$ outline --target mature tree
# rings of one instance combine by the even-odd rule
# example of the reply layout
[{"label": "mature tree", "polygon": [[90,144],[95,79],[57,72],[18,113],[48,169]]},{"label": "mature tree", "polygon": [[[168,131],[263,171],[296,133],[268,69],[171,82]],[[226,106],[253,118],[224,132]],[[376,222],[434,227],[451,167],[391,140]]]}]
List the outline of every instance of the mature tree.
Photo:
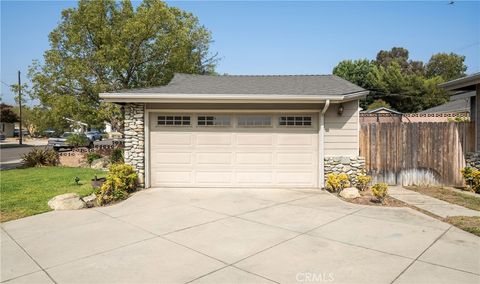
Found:
[{"label": "mature tree", "polygon": [[444,81],[447,81],[463,77],[466,75],[467,66],[464,64],[465,56],[458,55],[454,53],[446,54],[448,53],[437,53],[432,56],[429,61],[426,65],[426,75],[430,78],[437,76],[441,76]]},{"label": "mature tree", "polygon": [[[359,60],[346,60],[342,61],[334,67],[332,73],[357,85],[363,88],[368,89],[372,89],[373,87],[370,83],[368,78],[368,74],[371,73],[374,66],[372,62],[366,59],[361,59]],[[365,109],[372,101],[371,97],[368,95],[366,100],[362,100],[360,106]]]},{"label": "mature tree", "polygon": [[370,88],[367,78],[373,67],[373,64],[369,60],[365,59],[361,59],[359,60],[347,60],[341,61],[338,65],[333,68],[333,74],[338,76],[364,88]]},{"label": "mature tree", "polygon": [[395,62],[399,64],[402,69],[407,69],[408,67],[409,51],[406,49],[402,47],[394,47],[389,51],[385,50],[381,50],[377,53],[375,62],[376,64],[385,68],[389,66],[391,63]]},{"label": "mature tree", "polygon": [[391,108],[390,104],[380,99],[378,99],[374,101],[369,105],[368,106],[367,110],[371,110],[383,107],[387,108]]},{"label": "mature tree", "polygon": [[49,34],[50,48],[44,55],[44,63],[34,62],[29,71],[29,76],[32,83],[32,97],[39,100],[43,108],[50,110],[48,115],[57,127],[66,127],[62,118],[67,117],[86,122],[97,128],[111,114],[112,106],[107,104],[100,104],[98,93],[120,89],[156,86],[168,83],[174,72],[195,73],[211,73],[217,60],[209,55],[210,32],[200,25],[196,17],[177,8],[170,7],[160,0],[144,0],[135,10],[129,0],[118,2],[114,0],[100,0],[94,1],[80,0],[77,8],[64,9],[59,25]]},{"label": "mature tree", "polygon": [[0,120],[1,122],[12,123],[17,122],[19,121],[19,117],[17,115],[13,110],[13,106],[4,103],[0,103]]},{"label": "mature tree", "polygon": [[392,108],[402,112],[415,112],[441,104],[448,101],[448,94],[443,90],[438,87],[438,84],[451,79],[460,77],[464,75],[466,68],[464,64],[464,57],[454,54],[435,54],[425,66],[422,61],[414,61],[409,59],[409,53],[407,49],[399,47],[395,47],[388,51],[382,50],[377,54],[376,59],[370,62],[366,59],[353,61],[351,60],[342,61],[333,69],[333,73],[371,91],[361,104],[362,108],[367,108],[371,106],[374,101],[380,100],[390,105]]}]

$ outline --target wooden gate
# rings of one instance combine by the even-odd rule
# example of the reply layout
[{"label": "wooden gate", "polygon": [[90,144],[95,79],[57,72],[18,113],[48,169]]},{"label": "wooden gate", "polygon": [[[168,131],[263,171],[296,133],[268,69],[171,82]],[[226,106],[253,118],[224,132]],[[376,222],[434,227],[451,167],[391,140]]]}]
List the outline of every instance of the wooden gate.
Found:
[{"label": "wooden gate", "polygon": [[382,181],[392,185],[397,184],[405,185],[420,184],[459,186],[464,185],[460,171],[465,165],[465,154],[474,151],[474,124],[470,122],[457,123],[453,122],[421,122],[419,123],[376,123],[362,124],[360,134],[360,155],[365,157],[367,172],[378,182]]}]

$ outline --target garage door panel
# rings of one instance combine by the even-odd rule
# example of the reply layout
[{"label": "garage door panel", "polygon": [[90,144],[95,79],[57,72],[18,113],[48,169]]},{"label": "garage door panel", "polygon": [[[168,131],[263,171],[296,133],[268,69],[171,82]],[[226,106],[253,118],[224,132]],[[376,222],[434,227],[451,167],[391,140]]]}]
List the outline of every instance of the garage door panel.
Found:
[{"label": "garage door panel", "polygon": [[237,134],[236,137],[236,144],[240,146],[244,145],[253,146],[269,146],[273,145],[273,138],[272,134]]},{"label": "garage door panel", "polygon": [[312,182],[314,178],[314,173],[312,172],[295,172],[288,170],[290,171],[278,171],[277,174],[277,182],[280,184],[287,184],[291,185],[300,184],[312,184]]},{"label": "garage door panel", "polygon": [[197,134],[196,139],[196,145],[200,146],[204,145],[208,146],[217,145],[222,145],[220,146],[226,145],[230,146],[233,142],[233,138],[230,133],[226,133],[222,134],[221,133],[219,134]]},{"label": "garage door panel", "polygon": [[258,184],[268,185],[272,185],[274,184],[274,180],[273,173],[270,171],[260,172],[262,171],[254,171],[249,170],[245,171],[237,171],[236,176],[236,180],[237,184],[247,185]]},{"label": "garage door panel", "polygon": [[201,171],[196,171],[195,174],[195,183],[205,184],[220,185],[228,185],[232,184],[233,177],[233,173],[231,172],[223,172]]},{"label": "garage door panel", "polygon": [[230,165],[232,162],[232,153],[228,152],[199,152],[201,153],[196,153],[196,163],[200,165]]},{"label": "garage door panel", "polygon": [[191,133],[172,133],[164,132],[166,133],[158,132],[152,132],[152,142],[153,140],[152,146],[159,145],[169,145],[173,146],[184,145],[192,145],[192,142],[193,138]]},{"label": "garage door panel", "polygon": [[235,160],[236,164],[241,165],[273,165],[273,153],[267,152],[260,153],[252,152],[239,152],[241,153],[236,153],[236,158]]},{"label": "garage door panel", "polygon": [[190,171],[165,171],[159,170],[157,171],[153,171],[152,174],[152,184],[190,184],[192,180],[192,172]]},{"label": "garage door panel", "polygon": [[310,146],[314,147],[316,143],[315,144],[316,139],[314,139],[315,136],[311,134],[278,134],[277,139],[277,144],[280,146]]},{"label": "garage door panel", "polygon": [[288,153],[282,152],[284,153],[278,153],[277,156],[277,164],[280,165],[284,165],[288,166],[293,165],[309,165],[313,167],[315,165],[316,161],[316,157],[313,152],[300,153],[296,152]]},{"label": "garage door panel", "polygon": [[192,163],[192,153],[190,152],[176,152],[178,153],[170,152],[165,152],[155,151],[152,155],[152,164],[159,165],[167,165],[186,164],[188,165]]}]

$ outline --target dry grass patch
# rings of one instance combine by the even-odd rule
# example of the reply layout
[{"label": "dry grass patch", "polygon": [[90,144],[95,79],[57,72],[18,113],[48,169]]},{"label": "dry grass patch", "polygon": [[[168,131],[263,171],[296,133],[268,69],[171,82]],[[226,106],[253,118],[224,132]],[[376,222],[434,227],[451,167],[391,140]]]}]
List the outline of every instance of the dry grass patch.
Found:
[{"label": "dry grass patch", "polygon": [[447,202],[465,207],[474,210],[480,211],[480,196],[474,196],[466,194],[461,193],[445,187],[429,187],[411,186],[407,187],[407,189],[421,193]]},{"label": "dry grass patch", "polygon": [[454,217],[448,217],[443,220],[461,229],[476,235],[480,237],[480,217],[457,216],[456,216],[452,216]]}]

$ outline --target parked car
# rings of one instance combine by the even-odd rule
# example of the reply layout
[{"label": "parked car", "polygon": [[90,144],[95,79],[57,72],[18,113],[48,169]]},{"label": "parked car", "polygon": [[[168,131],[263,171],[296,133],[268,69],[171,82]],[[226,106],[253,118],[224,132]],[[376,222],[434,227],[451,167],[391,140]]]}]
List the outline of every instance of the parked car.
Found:
[{"label": "parked car", "polygon": [[[13,137],[19,137],[20,130],[18,129],[14,129],[13,133]],[[24,129],[23,132],[23,136],[28,136],[30,135],[29,131]]]},{"label": "parked car", "polygon": [[96,140],[101,141],[102,139],[102,135],[99,131],[93,130],[95,131],[89,131],[85,133],[89,140],[93,142],[94,141],[98,141]]},{"label": "parked car", "polygon": [[2,132],[0,132],[0,141],[2,141],[6,139],[6,137],[4,133]]},{"label": "parked car", "polygon": [[71,149],[75,147],[76,146],[70,145],[67,142],[68,137],[69,137],[73,135],[79,135],[84,136],[85,144],[81,145],[78,146],[81,147],[85,147],[92,148],[93,146],[93,141],[92,141],[83,133],[65,132],[61,137],[57,138],[52,138],[48,139],[48,146],[54,147],[52,148],[56,151],[57,151],[61,149]]},{"label": "parked car", "polygon": [[44,136],[50,138],[50,137],[54,137],[57,132],[56,131],[56,130],[50,128],[45,130],[44,129],[43,134]]}]

